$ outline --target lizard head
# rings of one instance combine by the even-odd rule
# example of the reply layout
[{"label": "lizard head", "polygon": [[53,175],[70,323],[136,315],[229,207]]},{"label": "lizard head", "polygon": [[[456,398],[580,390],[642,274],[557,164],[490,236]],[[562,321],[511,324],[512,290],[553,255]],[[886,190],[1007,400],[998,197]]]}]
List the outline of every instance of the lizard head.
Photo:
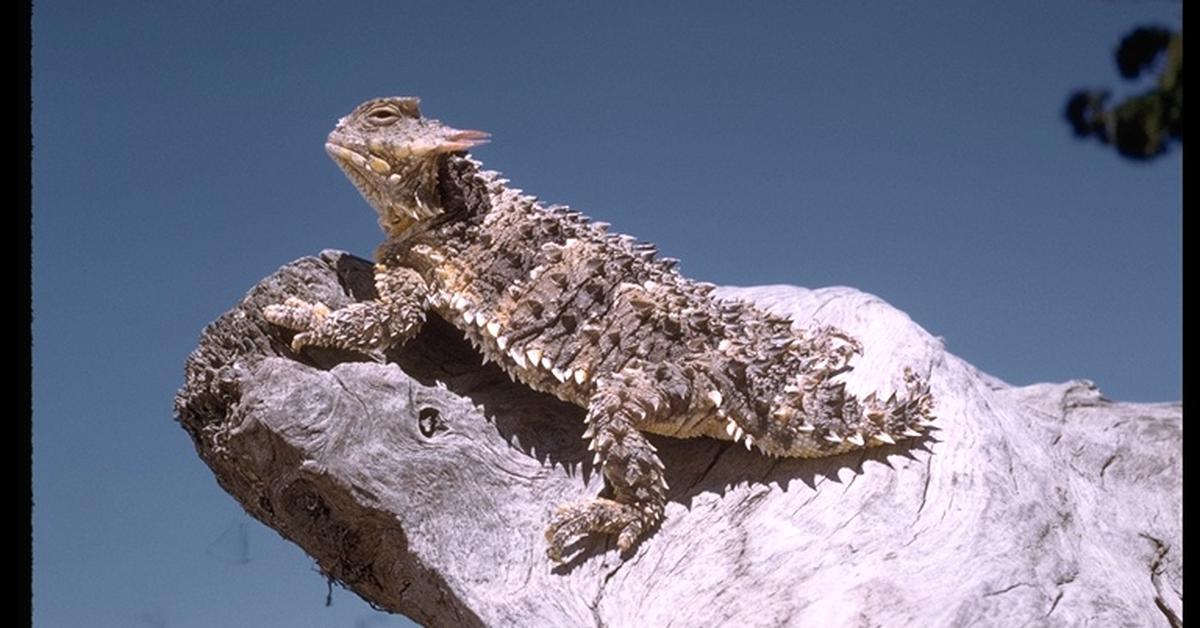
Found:
[{"label": "lizard head", "polygon": [[487,133],[448,127],[436,120],[422,117],[418,108],[419,100],[410,96],[370,99],[340,120],[327,139],[326,150],[379,215],[380,226],[390,235],[397,235],[420,221],[439,215],[444,211],[437,190],[439,160],[447,154],[466,150],[486,141]]}]

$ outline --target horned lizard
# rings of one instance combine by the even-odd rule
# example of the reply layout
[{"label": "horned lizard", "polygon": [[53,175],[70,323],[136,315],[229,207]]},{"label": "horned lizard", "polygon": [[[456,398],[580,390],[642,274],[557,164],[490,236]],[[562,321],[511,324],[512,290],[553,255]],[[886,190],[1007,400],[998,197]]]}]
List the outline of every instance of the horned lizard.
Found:
[{"label": "horned lizard", "polygon": [[679,275],[675,260],[657,257],[654,246],[606,231],[608,226],[561,206],[544,206],[468,156],[467,150],[488,140],[485,132],[455,129],[420,114],[416,97],[370,99],[339,120],[325,148],[375,210],[387,239],[376,252],[375,280],[378,298],[335,310],[294,298],[264,309],[270,323],[295,331],[291,347],[299,353],[306,346],[332,347],[375,355],[416,335],[430,311],[452,324],[514,380],[587,409],[585,436],[612,494],[557,507],[545,532],[550,559],[560,560],[566,542],[583,534],[614,535],[623,554],[663,518],[667,489],[662,464],[645,433],[730,440],[771,456],[821,457],[921,436],[932,424],[932,400],[927,382],[906,368],[902,395],[855,397],[837,376],[847,371],[861,344],[840,330],[825,325],[799,331],[792,322],[743,302],[714,298],[712,286]]}]

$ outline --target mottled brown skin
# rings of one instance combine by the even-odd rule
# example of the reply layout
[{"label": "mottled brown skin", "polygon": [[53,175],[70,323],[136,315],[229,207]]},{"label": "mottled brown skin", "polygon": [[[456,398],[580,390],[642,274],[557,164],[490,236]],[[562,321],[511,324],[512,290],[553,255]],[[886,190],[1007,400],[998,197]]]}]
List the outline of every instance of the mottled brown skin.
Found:
[{"label": "mottled brown skin", "polygon": [[661,520],[665,503],[663,465],[643,433],[731,440],[773,456],[819,457],[920,436],[932,421],[928,383],[906,370],[907,389],[902,396],[855,398],[837,378],[861,349],[856,341],[833,327],[796,330],[792,322],[745,303],[711,297],[712,286],[681,277],[670,260],[656,258],[653,246],[606,232],[606,226],[562,207],[543,207],[461,152],[483,141],[487,134],[453,129],[420,115],[415,98],[384,98],[368,101],[342,119],[329,137],[326,148],[376,210],[388,238],[377,252],[376,281],[379,299],[335,310],[293,299],[265,310],[271,322],[297,331],[292,347],[331,346],[381,356],[383,351],[414,336],[430,310],[454,325],[515,380],[587,409],[587,437],[612,491],[612,499],[596,498],[558,507],[547,529],[548,554],[557,561],[566,542],[580,534],[612,534],[623,552]]}]

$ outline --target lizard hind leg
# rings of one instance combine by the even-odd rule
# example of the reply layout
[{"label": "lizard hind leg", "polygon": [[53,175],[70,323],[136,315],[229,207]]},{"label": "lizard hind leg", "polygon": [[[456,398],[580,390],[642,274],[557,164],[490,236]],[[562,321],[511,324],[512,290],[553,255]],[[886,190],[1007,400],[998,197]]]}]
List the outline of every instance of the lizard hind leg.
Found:
[{"label": "lizard hind leg", "polygon": [[617,536],[617,547],[624,554],[662,518],[666,500],[666,484],[663,465],[654,447],[639,429],[649,421],[668,415],[681,398],[675,387],[665,385],[665,374],[675,370],[641,365],[627,368],[614,376],[599,381],[590,402],[587,417],[588,427],[583,436],[592,439],[588,449],[596,451],[594,461],[601,466],[612,493],[612,499],[598,497],[557,507],[546,531],[549,558],[560,561],[564,546],[572,537],[597,533]]}]

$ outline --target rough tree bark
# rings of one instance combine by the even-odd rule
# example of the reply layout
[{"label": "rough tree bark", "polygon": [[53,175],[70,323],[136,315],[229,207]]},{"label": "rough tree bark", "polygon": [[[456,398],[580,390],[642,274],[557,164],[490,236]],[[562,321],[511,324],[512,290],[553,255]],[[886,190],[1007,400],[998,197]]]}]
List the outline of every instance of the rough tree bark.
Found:
[{"label": "rough tree bark", "polygon": [[671,626],[867,626],[1182,625],[1182,405],[1110,403],[1086,380],[1012,388],[946,352],[940,342],[879,298],[846,288],[810,290],[787,286],[723,289],[722,295],[750,299],[804,324],[814,320],[842,326],[865,345],[849,388],[889,388],[905,364],[930,371],[940,429],[916,446],[901,445],[823,459],[770,459],[724,442],[653,438],[667,467],[670,495],[665,523],[624,562],[605,540],[577,543],[573,560],[556,567],[544,556],[543,528],[554,505],[594,495],[603,485],[581,438],[583,410],[521,387],[487,364],[446,324],[434,319],[416,340],[380,364],[330,351],[293,355],[260,315],[261,307],[291,294],[337,307],[372,293],[369,262],[330,250],[288,265],[256,286],[239,305],[209,326],[186,365],[186,384],[177,397],[178,418],[220,483],[249,513],[305,549],[326,573],[373,604],[431,626],[522,625]]}]

